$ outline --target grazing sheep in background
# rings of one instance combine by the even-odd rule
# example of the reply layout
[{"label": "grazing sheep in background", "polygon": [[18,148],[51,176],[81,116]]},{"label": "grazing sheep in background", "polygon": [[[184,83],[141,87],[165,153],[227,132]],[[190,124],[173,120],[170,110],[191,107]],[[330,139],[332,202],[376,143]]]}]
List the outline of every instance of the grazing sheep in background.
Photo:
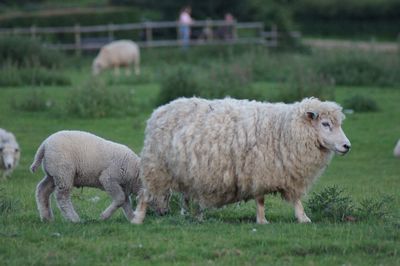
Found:
[{"label": "grazing sheep in background", "polygon": [[65,218],[73,222],[79,222],[80,218],[74,209],[71,201],[70,194],[73,187],[81,187],[85,186],[99,188],[104,190],[110,195],[113,200],[111,204],[101,215],[102,220],[109,218],[117,208],[122,207],[125,215],[128,220],[133,219],[133,211],[130,199],[130,194],[136,194],[141,186],[138,176],[140,159],[133,151],[126,146],[109,141],[89,133],[80,131],[59,131],[46,138],[38,149],[33,163],[30,168],[33,173],[43,161],[43,169],[45,173],[45,177],[38,183],[36,190],[36,200],[41,219],[44,221],[51,221],[53,217],[50,205],[50,195],[54,190],[58,206]]},{"label": "grazing sheep in background", "polygon": [[19,162],[20,156],[20,150],[19,145],[13,133],[12,133],[0,128],[0,170],[2,173],[2,179],[4,179],[11,175],[13,171],[17,166]]},{"label": "grazing sheep in background", "polygon": [[341,107],[333,102],[322,102],[315,98],[308,98],[293,104],[276,103],[276,104],[226,98],[222,100],[207,100],[196,98],[182,98],[160,107],[154,111],[147,123],[144,146],[141,155],[140,177],[144,188],[139,194],[139,199],[132,222],[138,224],[143,222],[149,200],[161,202],[170,189],[183,193],[198,203],[201,209],[209,207],[218,207],[243,200],[255,199],[257,204],[257,223],[267,223],[264,212],[264,194],[279,192],[284,199],[294,204],[296,218],[300,222],[311,222],[305,213],[300,199],[315,180],[321,175],[335,153],[343,155],[350,151],[350,144],[341,127],[344,117]]},{"label": "grazing sheep in background", "polygon": [[126,67],[126,72],[127,76],[130,72],[128,67],[132,64],[134,64],[135,75],[140,75],[140,53],[138,45],[132,41],[126,40],[121,40],[112,42],[102,47],[99,53],[93,62],[92,67],[92,71],[93,75],[98,75],[102,70],[114,67],[116,74],[119,74],[119,67]]},{"label": "grazing sheep in background", "polygon": [[399,157],[400,159],[400,140],[398,140],[397,145],[395,147],[393,152],[395,157]]}]

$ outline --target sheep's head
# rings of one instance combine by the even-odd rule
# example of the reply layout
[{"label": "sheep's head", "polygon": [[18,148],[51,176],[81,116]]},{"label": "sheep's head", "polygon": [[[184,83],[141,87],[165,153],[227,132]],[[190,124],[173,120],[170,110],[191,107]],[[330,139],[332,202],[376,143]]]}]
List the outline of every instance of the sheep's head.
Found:
[{"label": "sheep's head", "polygon": [[312,108],[305,112],[306,119],[310,121],[316,132],[319,144],[322,148],[335,152],[337,154],[343,155],[347,153],[351,148],[351,144],[349,140],[344,133],[342,129],[342,122],[345,118],[341,107],[335,103],[331,102],[321,102],[315,99],[320,104],[311,106]]},{"label": "sheep's head", "polygon": [[18,163],[20,156],[20,151],[19,147],[16,143],[10,142],[4,142],[0,144],[1,163],[4,169],[9,170],[16,166]]},{"label": "sheep's head", "polygon": [[92,74],[95,76],[99,74],[100,74],[100,73],[104,68],[104,66],[99,58],[97,58],[93,61],[92,68]]}]

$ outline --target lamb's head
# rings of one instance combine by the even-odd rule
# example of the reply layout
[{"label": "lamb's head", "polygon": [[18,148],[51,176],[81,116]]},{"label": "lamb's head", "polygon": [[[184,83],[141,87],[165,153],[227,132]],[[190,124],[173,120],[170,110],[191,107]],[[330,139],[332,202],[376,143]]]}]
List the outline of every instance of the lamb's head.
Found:
[{"label": "lamb's head", "polygon": [[317,136],[318,142],[321,148],[329,150],[335,152],[336,154],[343,155],[347,153],[351,149],[351,144],[349,140],[344,133],[342,129],[342,122],[345,117],[342,112],[342,108],[337,104],[333,102],[322,102],[314,98],[310,98],[302,101],[307,102],[304,113],[305,119],[309,121],[315,131]]},{"label": "lamb's head", "polygon": [[9,170],[16,166],[18,163],[20,156],[20,150],[18,144],[14,142],[10,141],[5,141],[0,144],[1,163],[4,169]]}]

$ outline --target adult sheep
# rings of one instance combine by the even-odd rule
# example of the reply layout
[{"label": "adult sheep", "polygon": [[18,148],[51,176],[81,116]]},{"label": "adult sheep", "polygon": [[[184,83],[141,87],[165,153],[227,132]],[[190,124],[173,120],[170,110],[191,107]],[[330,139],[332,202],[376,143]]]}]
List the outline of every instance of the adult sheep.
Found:
[{"label": "adult sheep", "polygon": [[141,167],[140,176],[144,189],[140,193],[139,200],[132,223],[138,224],[143,222],[149,200],[161,201],[170,190],[181,192],[198,203],[201,209],[212,207],[218,207],[243,200],[255,199],[257,204],[257,223],[263,224],[268,223],[264,211],[264,194],[279,192],[284,199],[294,204],[295,216],[299,222],[311,222],[305,213],[300,200],[312,183],[321,175],[335,153],[343,155],[350,151],[350,144],[341,127],[344,117],[341,106],[333,102],[323,102],[315,98],[308,98],[292,104],[274,103],[276,104],[226,98],[221,100],[208,100],[196,98],[182,98],[160,107],[154,111],[147,123],[144,146],[141,155]]},{"label": "adult sheep", "polygon": [[13,133],[12,133],[0,128],[0,170],[2,173],[2,179],[4,179],[11,175],[13,171],[17,166],[19,162],[20,156],[20,150],[19,145]]},{"label": "adult sheep", "polygon": [[110,68],[114,68],[116,74],[119,74],[119,67],[126,67],[126,74],[130,74],[129,67],[132,64],[134,64],[135,75],[140,75],[140,51],[138,45],[132,41],[128,40],[118,40],[110,43],[102,47],[99,53],[93,62],[92,67],[92,74],[97,75],[103,70]]},{"label": "adult sheep", "polygon": [[101,215],[101,219],[105,220],[111,216],[117,208],[122,207],[125,215],[128,220],[133,219],[133,211],[130,199],[130,194],[136,194],[142,185],[138,177],[140,158],[130,149],[124,145],[109,141],[89,133],[81,131],[59,131],[49,136],[39,147],[34,160],[30,168],[33,173],[43,161],[43,169],[45,173],[45,177],[38,183],[36,190],[36,201],[40,216],[43,221],[51,221],[53,217],[50,205],[50,196],[54,190],[56,200],[63,216],[70,221],[79,223],[80,219],[74,209],[71,201],[70,194],[73,187],[81,187],[85,186],[99,188],[104,190],[110,195],[113,200],[111,204]]}]

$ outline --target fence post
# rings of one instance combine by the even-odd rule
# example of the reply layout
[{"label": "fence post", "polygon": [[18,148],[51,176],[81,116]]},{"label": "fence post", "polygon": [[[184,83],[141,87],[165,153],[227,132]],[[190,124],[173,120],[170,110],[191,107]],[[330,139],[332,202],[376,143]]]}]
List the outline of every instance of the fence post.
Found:
[{"label": "fence post", "polygon": [[235,18],[232,25],[232,36],[233,40],[236,40],[238,38],[237,27],[236,28],[237,21]]},{"label": "fence post", "polygon": [[76,24],[74,28],[75,42],[75,51],[77,55],[80,55],[81,53],[81,36],[80,25],[78,24]]},{"label": "fence post", "polygon": [[30,34],[32,39],[36,38],[36,26],[34,25],[33,24],[30,28]]},{"label": "fence post", "polygon": [[277,27],[275,24],[271,26],[271,46],[273,47],[277,47],[278,45],[278,34]]},{"label": "fence post", "polygon": [[109,43],[110,42],[114,40],[114,25],[111,23],[107,25],[108,39]]},{"label": "fence post", "polygon": [[150,22],[145,22],[145,26],[146,42],[146,46],[149,47],[151,46],[152,40],[152,27]]},{"label": "fence post", "polygon": [[205,35],[206,41],[212,41],[213,39],[213,30],[212,26],[213,21],[211,19],[207,19],[206,22],[205,33],[204,31]]}]

